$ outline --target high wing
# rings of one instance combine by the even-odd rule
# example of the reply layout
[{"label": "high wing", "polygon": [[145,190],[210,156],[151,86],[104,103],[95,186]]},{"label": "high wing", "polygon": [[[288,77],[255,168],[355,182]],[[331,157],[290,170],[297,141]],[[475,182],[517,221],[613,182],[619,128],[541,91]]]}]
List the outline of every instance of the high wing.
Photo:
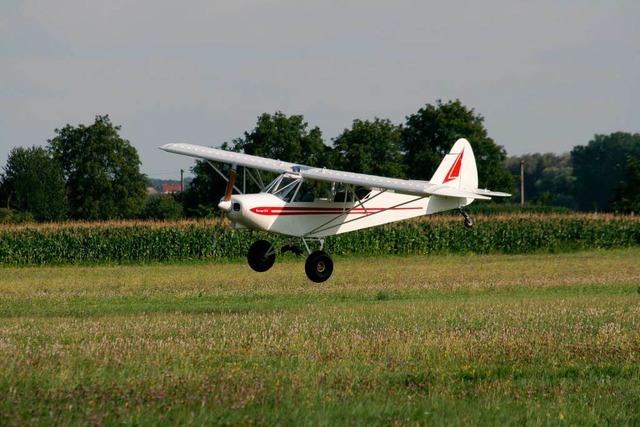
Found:
[{"label": "high wing", "polygon": [[483,194],[478,190],[473,191],[444,185],[433,184],[427,181],[409,180],[397,179],[371,175],[338,171],[334,170],[314,168],[315,169],[301,170],[300,174],[305,178],[324,181],[338,182],[356,185],[369,188],[375,188],[391,190],[400,193],[421,196],[428,196],[435,195],[445,197],[457,197],[488,200],[490,195],[497,195],[497,193],[482,190]]},{"label": "high wing", "polygon": [[165,151],[189,156],[226,164],[235,164],[239,166],[279,173],[299,171],[300,165],[267,158],[224,150],[190,144],[176,143],[163,145],[159,148]]},{"label": "high wing", "polygon": [[[165,151],[227,164],[235,164],[239,166],[279,173],[296,173],[306,179],[333,182],[337,182],[370,188],[392,190],[399,193],[425,197],[431,196],[452,197],[487,200],[494,196],[506,197],[510,194],[474,188],[461,188],[445,184],[439,184],[427,181],[407,180],[334,170],[323,168],[318,168],[261,157],[212,148],[189,144],[167,144],[158,148]],[[467,141],[463,140],[467,145]]]}]

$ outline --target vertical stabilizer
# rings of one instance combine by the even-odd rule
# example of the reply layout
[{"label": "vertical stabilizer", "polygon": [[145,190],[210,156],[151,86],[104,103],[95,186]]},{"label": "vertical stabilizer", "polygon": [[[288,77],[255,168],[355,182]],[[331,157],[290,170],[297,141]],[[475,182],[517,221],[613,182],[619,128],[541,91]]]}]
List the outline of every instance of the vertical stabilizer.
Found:
[{"label": "vertical stabilizer", "polygon": [[474,155],[470,144],[466,139],[462,138],[457,140],[449,153],[444,158],[429,183],[444,185],[462,189],[468,189],[470,190],[477,189],[478,183],[477,169]]}]

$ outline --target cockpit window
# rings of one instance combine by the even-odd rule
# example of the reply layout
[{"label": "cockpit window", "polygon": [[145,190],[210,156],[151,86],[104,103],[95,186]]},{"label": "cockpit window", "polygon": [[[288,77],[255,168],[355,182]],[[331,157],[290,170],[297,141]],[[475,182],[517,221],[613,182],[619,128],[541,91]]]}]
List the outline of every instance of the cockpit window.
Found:
[{"label": "cockpit window", "polygon": [[285,201],[289,202],[294,195],[302,179],[298,176],[290,175],[283,174],[278,177],[270,184],[263,190],[263,192],[273,194]]},{"label": "cockpit window", "polygon": [[295,195],[294,202],[313,202],[317,197],[318,199],[318,194],[316,186],[312,185],[307,181],[303,180]]},{"label": "cockpit window", "polygon": [[359,200],[363,200],[367,198],[371,190],[361,187],[347,186],[343,184],[320,181],[306,181],[299,176],[294,174],[285,173],[278,176],[277,178],[264,188],[262,192],[275,195],[286,202],[313,202],[316,200],[321,200],[339,202],[355,202]]},{"label": "cockpit window", "polygon": [[295,191],[299,184],[300,180],[295,178],[284,177],[281,182],[274,194],[280,198],[286,201],[290,201],[291,197],[294,195]]},{"label": "cockpit window", "polygon": [[371,191],[370,189],[358,186],[357,187],[347,186],[340,184],[334,187],[334,202],[353,202],[360,201],[364,200],[368,198]]}]

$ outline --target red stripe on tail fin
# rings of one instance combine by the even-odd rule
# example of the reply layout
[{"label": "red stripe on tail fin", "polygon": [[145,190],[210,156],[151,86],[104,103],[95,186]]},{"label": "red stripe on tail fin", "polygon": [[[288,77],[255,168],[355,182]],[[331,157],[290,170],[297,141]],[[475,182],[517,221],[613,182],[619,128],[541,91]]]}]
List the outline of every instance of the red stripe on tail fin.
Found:
[{"label": "red stripe on tail fin", "polygon": [[446,183],[460,177],[460,173],[464,151],[463,149],[458,155],[454,163],[447,173],[442,183]]}]

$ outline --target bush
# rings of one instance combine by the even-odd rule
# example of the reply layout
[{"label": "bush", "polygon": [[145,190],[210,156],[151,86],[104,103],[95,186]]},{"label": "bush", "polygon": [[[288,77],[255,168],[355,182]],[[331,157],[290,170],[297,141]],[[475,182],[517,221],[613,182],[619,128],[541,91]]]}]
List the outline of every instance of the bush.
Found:
[{"label": "bush", "polygon": [[28,222],[34,222],[34,218],[32,214],[28,212],[21,212],[6,208],[0,208],[0,224],[16,224]]}]

